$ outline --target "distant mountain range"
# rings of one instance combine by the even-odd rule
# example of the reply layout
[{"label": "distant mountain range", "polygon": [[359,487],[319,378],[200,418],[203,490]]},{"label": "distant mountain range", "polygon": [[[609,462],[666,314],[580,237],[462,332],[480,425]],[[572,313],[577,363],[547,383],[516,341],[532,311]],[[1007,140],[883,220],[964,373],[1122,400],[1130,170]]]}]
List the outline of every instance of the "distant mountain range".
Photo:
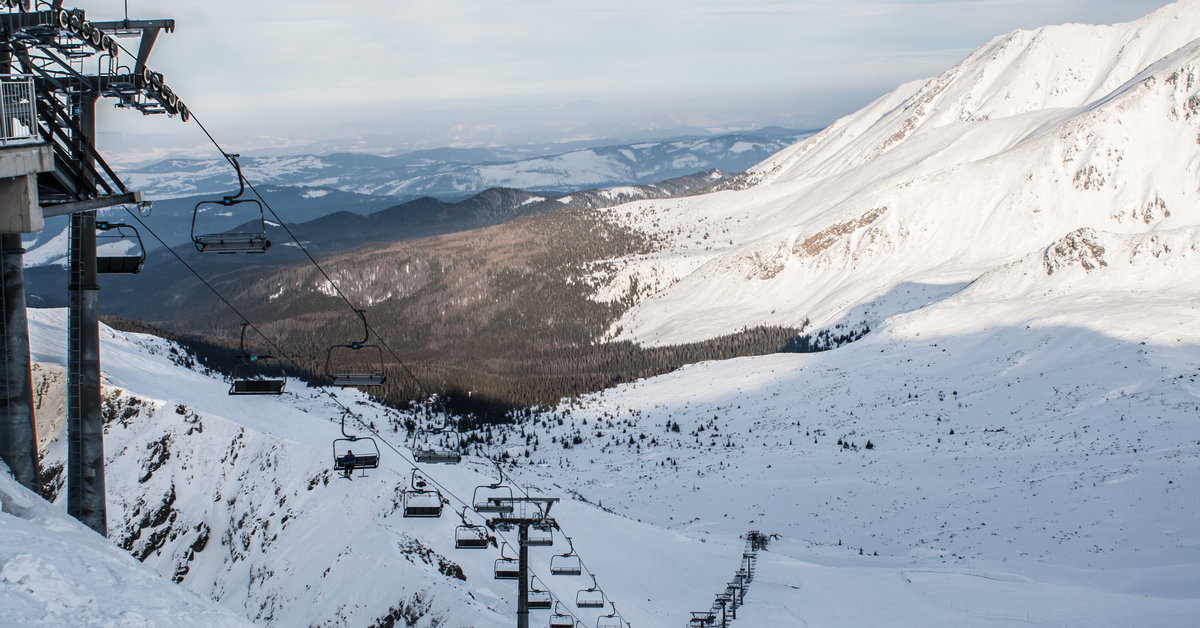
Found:
[{"label": "distant mountain range", "polygon": [[[355,223],[358,227],[389,225],[383,238],[378,231],[367,231],[360,242],[345,241],[356,233],[354,225],[324,222],[316,246],[326,251],[370,241],[405,239],[494,224],[499,220],[557,209],[610,206],[623,201],[694,193],[700,189],[689,175],[708,172],[737,173],[812,132],[770,126],[750,133],[712,137],[683,137],[667,140],[597,147],[581,142],[553,145],[484,148],[444,148],[418,151],[390,157],[351,153],[241,158],[246,177],[263,193],[271,207],[291,225],[338,213],[365,216],[390,208],[397,210],[388,216]],[[120,172],[130,186],[155,202],[152,213],[142,219],[171,246],[189,241],[193,208],[202,200],[216,200],[236,189],[237,181],[226,160],[218,159],[170,159]],[[26,265],[31,266],[66,263],[66,219],[49,220],[45,230],[26,238]],[[492,208],[495,218],[479,216],[458,219],[488,202],[485,197],[452,211],[450,205],[495,188],[514,188],[530,192],[520,200],[531,204],[557,199],[556,204],[523,207]],[[399,231],[420,219],[394,221],[395,215],[429,212],[427,227],[410,233]],[[120,222],[131,221],[124,208],[103,211],[100,218]],[[148,249],[159,246],[149,236],[143,238]],[[674,182],[639,190],[632,188],[668,181]],[[324,242],[325,236],[337,237],[340,243]],[[576,192],[571,199],[559,197]],[[249,190],[243,198],[254,198]]]},{"label": "distant mountain range", "polygon": [[[516,188],[543,193],[564,193],[590,188],[651,183],[716,168],[726,172],[740,172],[814,131],[768,128],[754,132],[708,137],[683,137],[660,141],[574,148],[549,153],[555,146],[424,150],[390,157],[351,153],[242,158],[241,162],[247,177],[259,185],[295,186],[405,199],[427,196],[453,201],[496,187]],[[164,199],[221,192],[236,188],[233,171],[222,158],[207,159],[171,159],[121,172],[131,188],[143,191],[148,198]]]}]

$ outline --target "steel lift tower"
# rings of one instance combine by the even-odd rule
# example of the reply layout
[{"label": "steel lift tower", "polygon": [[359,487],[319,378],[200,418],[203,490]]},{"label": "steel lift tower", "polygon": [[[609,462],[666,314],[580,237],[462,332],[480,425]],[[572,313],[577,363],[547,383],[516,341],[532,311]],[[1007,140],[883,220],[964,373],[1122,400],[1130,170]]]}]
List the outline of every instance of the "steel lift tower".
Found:
[{"label": "steel lift tower", "polygon": [[528,559],[528,549],[531,543],[529,532],[531,525],[540,529],[552,529],[557,527],[556,523],[549,515],[550,510],[559,498],[533,497],[488,497],[489,506],[479,510],[483,512],[493,513],[487,523],[490,528],[505,531],[517,529],[519,542],[518,555],[519,559],[517,628],[529,628],[529,585],[530,579]]},{"label": "steel lift tower", "polygon": [[[38,482],[37,439],[33,406],[20,234],[41,231],[44,217],[70,216],[68,362],[68,512],[96,531],[106,535],[103,441],[103,421],[100,402],[99,301],[96,255],[96,211],[107,207],[145,204],[140,193],[129,190],[96,150],[96,104],[100,98],[115,98],[115,105],[149,114],[177,115],[186,122],[191,115],[183,102],[146,63],[160,31],[173,32],[174,20],[88,21],[84,10],[62,7],[63,0],[0,0],[0,35],[0,230],[2,234],[3,290],[3,395],[0,420],[0,454],[21,483],[36,490]],[[137,53],[125,52],[116,38],[138,38]]]}]

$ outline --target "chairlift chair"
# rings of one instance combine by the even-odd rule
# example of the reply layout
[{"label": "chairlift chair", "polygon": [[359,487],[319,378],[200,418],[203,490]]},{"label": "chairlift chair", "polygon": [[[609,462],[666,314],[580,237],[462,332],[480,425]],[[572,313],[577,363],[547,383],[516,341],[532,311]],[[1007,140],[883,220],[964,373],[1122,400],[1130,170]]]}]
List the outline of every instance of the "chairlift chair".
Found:
[{"label": "chairlift chair", "polygon": [[[131,225],[101,221],[96,221],[96,229],[102,233],[97,233],[97,247],[96,268],[98,274],[138,274],[142,269],[146,259],[146,251],[137,229]],[[104,249],[110,249],[121,245],[127,253],[120,255],[104,255]],[[131,250],[137,254],[127,254]]]},{"label": "chairlift chair", "polygon": [[416,462],[434,464],[456,464],[462,461],[462,455],[454,449],[446,447],[436,447],[431,441],[430,437],[435,437],[453,435],[456,447],[461,448],[461,436],[458,431],[447,428],[424,428],[414,432],[413,452]]},{"label": "chairlift chair", "polygon": [[569,550],[562,554],[555,555],[551,558],[550,571],[551,575],[570,576],[578,576],[582,574],[582,564],[580,559],[573,549],[573,544],[570,537],[565,537],[569,545]]},{"label": "chairlift chair", "polygon": [[612,612],[608,614],[599,616],[596,622],[596,628],[624,628],[625,621],[617,611],[615,607],[615,603],[609,602],[612,606]]},{"label": "chairlift chair", "polygon": [[[356,468],[361,471],[361,475],[365,476],[365,470],[378,468],[379,464],[379,450],[373,438],[361,437],[347,433],[345,429],[345,419],[347,413],[343,413],[341,421],[341,429],[343,437],[333,441],[334,470],[344,472],[348,478]],[[352,451],[356,448],[360,451]]]},{"label": "chairlift chair", "polygon": [[278,370],[278,377],[272,378],[262,374],[263,365],[273,358],[269,355],[259,355],[247,353],[245,346],[245,332],[250,323],[242,323],[240,346],[242,355],[238,357],[233,373],[233,379],[228,394],[233,395],[282,395],[286,379],[281,366]]},{"label": "chairlift chair", "polygon": [[512,513],[514,509],[513,504],[514,495],[511,487],[503,484],[491,484],[476,487],[473,496],[472,502],[474,510],[481,513],[490,513],[505,514]]},{"label": "chairlift chair", "polygon": [[[326,373],[334,386],[343,387],[368,386],[379,386],[386,382],[383,352],[381,346],[366,344],[369,337],[369,328],[366,321],[364,310],[355,310],[363,324],[363,340],[330,346],[327,353]],[[368,355],[366,359],[353,359],[362,355]]]},{"label": "chairlift chair", "polygon": [[499,580],[520,580],[519,560],[516,558],[505,557],[504,548],[508,546],[506,542],[501,548],[501,557],[494,562],[494,579]]},{"label": "chairlift chair", "polygon": [[428,481],[420,474],[418,470],[414,469],[412,475],[410,488],[403,492],[403,517],[419,517],[432,518],[441,516],[444,501],[441,492],[434,488],[428,488]]},{"label": "chairlift chair", "polygon": [[485,526],[467,523],[464,518],[463,524],[456,527],[455,534],[455,545],[456,549],[486,549],[490,543],[490,538]]},{"label": "chairlift chair", "polygon": [[528,608],[532,610],[551,610],[553,603],[553,595],[547,590],[543,589],[538,586],[538,580],[536,576],[531,576],[528,594]]},{"label": "chairlift chair", "polygon": [[553,526],[546,524],[536,524],[531,526],[525,545],[531,547],[546,547],[553,546],[554,542],[554,538],[552,532]]},{"label": "chairlift chair", "polygon": [[554,613],[550,616],[548,624],[549,628],[576,628],[576,622],[574,617],[562,610],[557,600],[554,606]]},{"label": "chairlift chair", "polygon": [[592,586],[588,588],[579,590],[576,599],[576,606],[579,608],[603,608],[609,603],[607,598],[596,582],[595,574],[591,574],[592,580]]},{"label": "chairlift chair", "polygon": [[[234,166],[238,179],[239,189],[236,194],[223,196],[221,200],[199,201],[194,208],[191,234],[191,238],[198,252],[224,254],[243,253],[262,254],[271,246],[266,231],[266,221],[262,204],[258,200],[240,198],[245,190],[245,180],[240,167],[237,154],[225,154],[226,159]],[[201,214],[211,210],[218,212],[223,216],[233,215],[235,211],[245,217],[244,227],[248,230],[240,232],[213,232],[212,219],[201,220]],[[232,225],[236,221],[227,221]]]},{"label": "chairlift chair", "polygon": [[688,624],[688,628],[710,628],[716,625],[717,617],[712,611],[691,611],[692,616]]}]

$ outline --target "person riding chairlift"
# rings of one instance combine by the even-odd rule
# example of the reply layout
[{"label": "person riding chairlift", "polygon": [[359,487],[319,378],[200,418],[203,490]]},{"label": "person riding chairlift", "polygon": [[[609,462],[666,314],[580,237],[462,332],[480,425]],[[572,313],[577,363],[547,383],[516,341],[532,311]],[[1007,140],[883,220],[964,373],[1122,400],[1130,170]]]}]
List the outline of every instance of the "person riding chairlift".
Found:
[{"label": "person riding chairlift", "polygon": [[357,460],[355,455],[352,450],[348,450],[346,454],[340,459],[344,468],[344,477],[348,479],[352,479],[352,474]]}]

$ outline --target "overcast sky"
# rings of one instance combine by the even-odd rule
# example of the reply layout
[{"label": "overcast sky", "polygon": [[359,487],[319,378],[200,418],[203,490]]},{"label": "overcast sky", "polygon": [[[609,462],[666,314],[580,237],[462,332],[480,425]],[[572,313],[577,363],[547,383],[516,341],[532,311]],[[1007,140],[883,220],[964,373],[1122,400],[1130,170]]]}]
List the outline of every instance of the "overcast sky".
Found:
[{"label": "overcast sky", "polygon": [[[420,0],[208,0],[200,1],[128,0],[131,18],[174,17],[177,31],[160,37],[150,62],[217,136],[232,144],[269,136],[279,143],[299,143],[377,131],[403,135],[405,141],[466,144],[534,139],[540,142],[601,134],[608,124],[614,137],[644,129],[690,126],[716,128],[773,124],[820,127],[906,81],[938,74],[993,37],[1016,29],[1063,22],[1108,23],[1135,19],[1165,4],[1166,0]],[[102,128],[112,131],[185,134],[178,120],[153,119],[118,110],[101,118]],[[120,17],[124,0],[78,0],[92,19]]]}]

